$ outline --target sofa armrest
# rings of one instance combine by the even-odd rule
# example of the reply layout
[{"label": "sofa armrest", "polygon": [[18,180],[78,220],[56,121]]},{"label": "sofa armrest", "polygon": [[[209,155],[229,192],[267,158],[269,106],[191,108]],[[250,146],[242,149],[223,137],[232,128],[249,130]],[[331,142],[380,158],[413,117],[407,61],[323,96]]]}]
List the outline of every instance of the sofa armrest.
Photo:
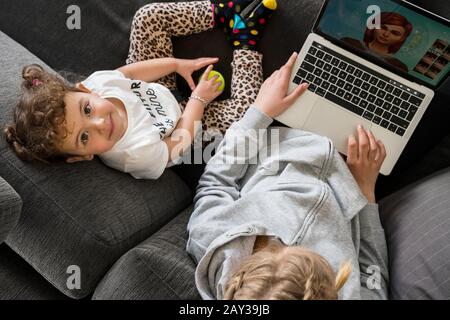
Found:
[{"label": "sofa armrest", "polygon": [[450,167],[403,189],[382,200],[380,204],[381,219],[385,230],[389,254],[390,286],[390,298],[395,299],[450,299],[450,268],[449,264],[450,258]]},{"label": "sofa armrest", "polygon": [[20,197],[17,193],[4,179],[0,177],[0,243],[2,243],[7,237],[9,233],[17,224],[20,217],[22,206],[22,201]]},{"label": "sofa armrest", "polygon": [[139,245],[129,251],[118,260],[98,285],[93,296],[94,300],[172,300],[176,299],[189,300],[200,299],[195,283],[195,271],[196,265],[186,251],[186,245],[188,237],[187,224],[193,210],[192,206],[183,211],[163,228]]}]

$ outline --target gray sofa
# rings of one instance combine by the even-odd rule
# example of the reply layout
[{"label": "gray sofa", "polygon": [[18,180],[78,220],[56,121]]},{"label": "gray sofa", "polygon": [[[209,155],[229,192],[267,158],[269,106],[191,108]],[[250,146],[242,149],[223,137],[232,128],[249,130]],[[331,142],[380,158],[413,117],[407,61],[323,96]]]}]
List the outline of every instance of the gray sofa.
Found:
[{"label": "gray sofa", "polygon": [[[104,166],[98,159],[88,163],[46,165],[21,162],[8,147],[2,134],[0,141],[0,242],[0,284],[0,299],[199,299],[194,280],[195,263],[185,251],[187,238],[186,225],[192,210],[192,195],[203,166],[183,165],[168,171],[157,181],[142,181]],[[389,245],[391,280],[391,299],[446,299],[450,298],[450,249],[450,169],[450,142],[447,122],[449,98],[445,90],[437,95],[434,104],[414,138],[414,145],[408,147],[393,175],[380,181],[379,197],[390,194],[381,201],[382,219]],[[21,68],[24,64],[37,63],[64,74],[87,75],[95,70],[116,68],[124,63],[128,46],[128,36],[132,16],[139,7],[150,1],[78,1],[82,14],[82,30],[68,30],[65,26],[66,8],[77,1],[55,1],[50,8],[46,1],[38,0],[17,2],[6,0],[0,4],[0,59],[2,68],[0,94],[0,127],[10,121],[19,90]],[[314,0],[280,0],[280,9],[269,27],[261,48],[265,55],[264,69],[267,75],[280,65],[293,50],[298,49],[307,35],[321,4]],[[231,52],[219,30],[174,41],[176,55],[180,57],[218,56],[222,59],[217,68],[230,78]],[[425,3],[431,9],[441,8],[436,0]],[[204,45],[210,40],[217,46]],[[296,44],[288,39],[298,39]]]}]

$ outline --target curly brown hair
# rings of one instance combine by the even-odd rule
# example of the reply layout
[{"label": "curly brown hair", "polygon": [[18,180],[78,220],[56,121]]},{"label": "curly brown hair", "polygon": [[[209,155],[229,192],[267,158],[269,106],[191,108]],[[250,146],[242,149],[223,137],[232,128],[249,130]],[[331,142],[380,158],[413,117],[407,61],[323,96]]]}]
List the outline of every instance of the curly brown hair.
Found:
[{"label": "curly brown hair", "polygon": [[43,67],[37,64],[32,64],[24,67],[22,71],[23,82],[22,83],[22,94],[14,110],[14,122],[6,125],[4,131],[7,141],[20,159],[28,161],[36,160],[46,163],[53,161],[64,159],[68,156],[60,152],[58,147],[67,134],[65,127],[65,105],[64,98],[68,92],[84,92],[75,86],[56,74],[52,74],[44,70]]}]

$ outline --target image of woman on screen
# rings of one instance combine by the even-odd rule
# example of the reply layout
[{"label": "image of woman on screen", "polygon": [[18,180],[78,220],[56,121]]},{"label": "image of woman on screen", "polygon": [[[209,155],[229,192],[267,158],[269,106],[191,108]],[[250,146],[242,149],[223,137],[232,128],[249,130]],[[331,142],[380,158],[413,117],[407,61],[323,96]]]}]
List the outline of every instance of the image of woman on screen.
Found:
[{"label": "image of woman on screen", "polygon": [[413,30],[413,25],[403,16],[394,12],[381,12],[381,29],[374,29],[366,28],[363,41],[347,37],[340,39],[343,41],[360,50],[369,52],[384,60],[389,64],[408,73],[408,67],[401,61],[392,56],[399,51]]}]

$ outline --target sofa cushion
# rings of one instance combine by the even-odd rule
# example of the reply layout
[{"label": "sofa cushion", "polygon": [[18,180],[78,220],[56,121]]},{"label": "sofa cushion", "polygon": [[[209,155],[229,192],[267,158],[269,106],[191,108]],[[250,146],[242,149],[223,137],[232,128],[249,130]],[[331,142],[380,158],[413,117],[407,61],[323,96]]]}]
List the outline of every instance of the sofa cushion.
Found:
[{"label": "sofa cushion", "polygon": [[0,300],[63,300],[68,298],[49,283],[26,262],[5,244],[0,244]]},{"label": "sofa cushion", "polygon": [[401,190],[380,202],[380,209],[389,251],[390,273],[390,291],[392,299],[450,299],[450,168],[449,168]]},{"label": "sofa cushion", "polygon": [[186,226],[193,209],[191,206],[166,226],[139,245],[128,252],[114,265],[98,286],[92,299],[131,299],[135,300],[150,299],[183,299],[187,300],[200,299],[194,281],[195,263],[185,250],[188,236]]},{"label": "sofa cushion", "polygon": [[[130,176],[107,167],[97,159],[90,162],[71,164],[62,163],[51,165],[22,162],[8,146],[2,133],[0,140],[0,174],[17,192],[23,200],[23,209],[17,227],[10,232],[6,243],[20,255],[51,283],[67,295],[74,298],[82,298],[94,291],[95,286],[116,260],[128,250],[147,238],[182,210],[187,207],[192,200],[191,192],[175,173],[169,170],[157,181],[135,180]],[[22,66],[31,63],[45,64],[4,34],[0,32],[0,59],[2,67],[0,93],[0,127],[12,120],[12,112],[19,93]],[[81,272],[81,288],[69,289],[66,284],[69,274],[68,267],[73,265],[78,266]]]},{"label": "sofa cushion", "polygon": [[4,179],[0,177],[0,244],[5,240],[9,233],[11,229],[15,227],[19,219],[22,206],[22,202],[20,197],[15,191]]}]

